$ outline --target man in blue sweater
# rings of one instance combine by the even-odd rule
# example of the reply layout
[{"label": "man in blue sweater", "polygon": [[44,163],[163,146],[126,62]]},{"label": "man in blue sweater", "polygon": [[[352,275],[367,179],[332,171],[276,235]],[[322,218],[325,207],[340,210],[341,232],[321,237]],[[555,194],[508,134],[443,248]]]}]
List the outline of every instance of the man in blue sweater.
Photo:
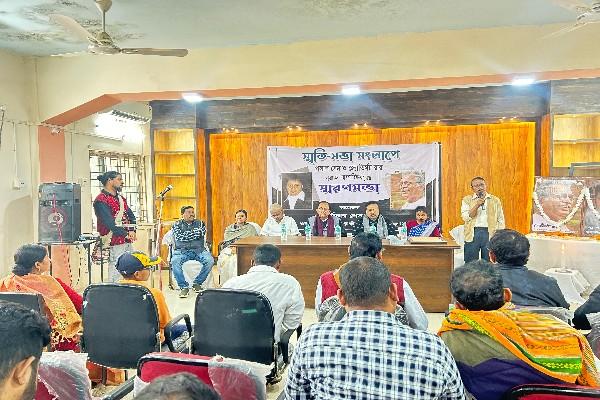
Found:
[{"label": "man in blue sweater", "polygon": [[183,265],[186,261],[195,260],[200,262],[202,266],[201,270],[194,279],[192,287],[198,293],[202,288],[202,284],[208,276],[214,264],[214,259],[208,250],[205,243],[206,229],[206,224],[202,221],[196,219],[194,207],[190,206],[185,206],[181,208],[182,218],[174,224],[172,228],[174,241],[174,249],[171,258],[171,267],[175,278],[180,289],[179,298],[186,298],[189,294],[189,285],[184,276],[183,271]]}]

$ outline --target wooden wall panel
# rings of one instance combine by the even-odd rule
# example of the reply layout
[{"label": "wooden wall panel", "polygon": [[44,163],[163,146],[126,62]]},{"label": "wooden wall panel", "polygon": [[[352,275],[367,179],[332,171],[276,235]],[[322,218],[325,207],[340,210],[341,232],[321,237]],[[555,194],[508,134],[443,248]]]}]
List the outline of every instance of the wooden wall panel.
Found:
[{"label": "wooden wall panel", "polygon": [[235,211],[244,207],[249,213],[249,220],[262,224],[267,216],[266,171],[266,146],[353,146],[366,145],[440,142],[442,146],[442,199],[443,225],[446,232],[461,222],[459,210],[461,197],[471,192],[469,184],[472,177],[482,175],[488,180],[490,192],[500,197],[503,202],[508,226],[523,232],[529,232],[534,171],[535,122],[520,123],[447,126],[430,126],[407,128],[296,132],[227,134],[210,134],[210,157],[212,184],[212,213],[213,247],[222,240],[224,228],[233,221]]},{"label": "wooden wall panel", "polygon": [[600,113],[600,78],[591,78],[589,79],[577,79],[550,81],[551,88],[550,111],[553,115],[562,114],[577,114]]},{"label": "wooden wall panel", "polygon": [[[201,219],[206,222],[208,218],[207,207],[208,207],[207,200],[207,169],[206,156],[205,141],[206,139],[204,130],[198,129],[196,139],[197,151],[196,170],[198,201],[197,199],[198,208],[196,211],[197,218]],[[208,225],[210,229],[210,224],[208,224]]]},{"label": "wooden wall panel", "polygon": [[552,165],[552,120],[550,115],[547,114],[542,117],[541,121],[540,134],[540,141],[539,145],[540,151],[540,176],[549,177]]},{"label": "wooden wall panel", "polygon": [[414,91],[389,93],[374,93],[353,97],[337,95],[309,96],[301,97],[216,100],[206,101],[198,104],[196,110],[197,127],[213,132],[219,131],[223,128],[236,128],[244,132],[270,132],[283,130],[288,126],[300,125],[307,131],[349,129],[356,123],[367,123],[374,128],[416,126],[428,120],[434,121],[441,120],[452,125],[496,122],[503,117],[510,118],[535,119],[548,112],[549,92],[550,83],[540,83],[531,86],[517,87],[511,85]]}]

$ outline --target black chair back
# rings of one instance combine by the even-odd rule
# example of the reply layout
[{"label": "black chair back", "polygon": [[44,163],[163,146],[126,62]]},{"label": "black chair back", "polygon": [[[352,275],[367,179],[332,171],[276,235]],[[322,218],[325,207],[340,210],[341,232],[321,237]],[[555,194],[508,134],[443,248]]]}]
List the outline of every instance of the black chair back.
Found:
[{"label": "black chair back", "polygon": [[0,292],[0,300],[2,300],[19,304],[35,311],[39,313],[45,317],[45,303],[43,298],[41,294],[26,293],[12,292]]},{"label": "black chair back", "polygon": [[199,293],[196,299],[194,325],[193,352],[198,355],[213,356],[217,354],[228,357],[268,364],[272,363],[276,356],[276,350],[274,338],[274,324],[271,306],[269,301],[263,294],[253,291],[222,289],[208,289]]},{"label": "black chair back", "polygon": [[158,313],[155,301],[150,291],[145,287],[139,285],[117,284],[95,284],[87,287],[84,292],[84,304],[82,317],[84,330],[81,342],[82,351],[88,353],[89,360],[100,365],[113,368],[132,369],[137,367],[137,362],[144,354],[160,350],[160,335]]}]

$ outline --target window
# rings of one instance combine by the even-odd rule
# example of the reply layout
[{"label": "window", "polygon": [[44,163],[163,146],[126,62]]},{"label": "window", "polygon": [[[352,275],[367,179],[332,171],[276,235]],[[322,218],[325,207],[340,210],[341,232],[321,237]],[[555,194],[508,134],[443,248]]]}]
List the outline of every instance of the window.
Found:
[{"label": "window", "polygon": [[[102,184],[97,180],[97,176],[107,171],[114,170],[119,172],[122,176],[124,183],[122,193],[126,199],[129,206],[135,214],[138,223],[143,221],[147,221],[147,213],[145,187],[145,172],[144,159],[141,155],[117,153],[91,150],[89,155],[90,169],[90,179],[92,199],[102,190]],[[93,220],[93,228],[97,230],[96,220],[94,215]]]}]

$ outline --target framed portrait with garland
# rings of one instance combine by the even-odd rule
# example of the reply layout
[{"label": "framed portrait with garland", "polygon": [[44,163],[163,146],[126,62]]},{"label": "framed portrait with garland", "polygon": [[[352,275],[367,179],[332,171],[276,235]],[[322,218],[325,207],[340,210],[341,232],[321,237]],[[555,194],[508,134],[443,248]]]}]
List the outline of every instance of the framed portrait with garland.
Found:
[{"label": "framed portrait with garland", "polygon": [[532,223],[531,228],[532,232],[549,233],[558,233],[576,236],[594,236],[600,234],[600,179],[596,178],[570,177],[536,177],[533,195]]}]

